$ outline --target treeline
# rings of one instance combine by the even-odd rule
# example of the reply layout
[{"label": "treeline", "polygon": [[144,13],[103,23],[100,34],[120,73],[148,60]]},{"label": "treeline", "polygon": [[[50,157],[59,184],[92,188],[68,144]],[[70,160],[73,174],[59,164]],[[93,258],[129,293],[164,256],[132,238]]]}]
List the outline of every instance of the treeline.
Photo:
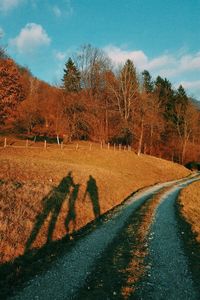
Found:
[{"label": "treeline", "polygon": [[144,153],[161,157],[181,163],[191,160],[200,160],[199,146],[200,142],[200,110],[187,95],[181,84],[176,90],[168,80],[159,76],[154,80],[146,69],[140,75],[131,60],[127,60],[125,64],[114,68],[104,52],[89,45],[84,45],[74,54],[73,59],[69,58],[64,66],[62,82],[59,86],[52,86],[32,76],[29,70],[16,64],[12,59],[7,56],[4,50],[0,48],[0,125],[1,131],[5,131],[26,134],[30,136],[45,136],[62,138],[66,143],[76,139],[82,140],[101,141],[132,146],[138,154]]}]

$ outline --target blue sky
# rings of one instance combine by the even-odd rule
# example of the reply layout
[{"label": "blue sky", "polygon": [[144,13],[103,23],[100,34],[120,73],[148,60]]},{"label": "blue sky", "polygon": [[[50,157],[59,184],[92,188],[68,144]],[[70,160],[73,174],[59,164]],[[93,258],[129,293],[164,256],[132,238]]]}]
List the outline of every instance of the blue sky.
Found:
[{"label": "blue sky", "polygon": [[122,63],[129,58],[133,60],[138,70],[148,69],[154,78],[158,75],[168,78],[176,88],[179,84],[183,84],[189,95],[200,99],[200,0],[95,0],[0,0],[0,28],[1,44],[6,46],[8,52],[18,63],[28,67],[35,76],[51,83],[59,83],[63,73],[64,64],[69,56],[82,45],[89,43],[93,46],[103,49],[115,64]]}]

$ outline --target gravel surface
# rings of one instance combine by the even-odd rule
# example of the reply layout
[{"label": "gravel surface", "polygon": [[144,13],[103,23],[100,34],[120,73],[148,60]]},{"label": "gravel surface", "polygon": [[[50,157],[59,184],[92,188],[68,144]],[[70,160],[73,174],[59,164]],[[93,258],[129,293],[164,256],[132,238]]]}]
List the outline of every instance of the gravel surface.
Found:
[{"label": "gravel surface", "polygon": [[183,242],[180,236],[184,234],[184,232],[180,231],[175,213],[175,202],[181,189],[197,179],[191,179],[193,180],[188,180],[183,184],[179,184],[172,188],[162,199],[162,201],[158,208],[149,236],[149,255],[147,259],[147,266],[149,270],[143,281],[140,284],[134,299],[167,299],[198,300],[200,297],[192,279],[192,275],[189,268],[188,257],[185,255]]},{"label": "gravel surface", "polygon": [[[151,199],[154,194],[160,191],[165,187],[178,183],[184,182],[184,180],[180,180],[161,184],[159,184],[145,190],[144,192],[140,192],[131,197],[121,206],[116,209],[112,214],[112,218],[101,224],[92,232],[76,242],[75,246],[61,258],[57,260],[45,274],[37,276],[27,283],[23,290],[17,293],[12,299],[21,299],[25,300],[40,299],[40,300],[45,299],[53,300],[62,299],[73,299],[84,284],[87,278],[95,268],[95,264],[99,257],[101,257],[105,250],[111,243],[123,227],[133,211],[140,207],[143,203],[149,199]],[[165,298],[153,298],[156,299],[167,299]],[[179,256],[179,252],[174,254]],[[184,272],[188,268],[184,267]],[[153,233],[155,230],[153,227],[152,229]],[[195,298],[186,298],[190,300]],[[163,201],[163,205],[167,201]],[[148,300],[152,298],[144,298]],[[189,284],[192,284],[189,279]]]}]

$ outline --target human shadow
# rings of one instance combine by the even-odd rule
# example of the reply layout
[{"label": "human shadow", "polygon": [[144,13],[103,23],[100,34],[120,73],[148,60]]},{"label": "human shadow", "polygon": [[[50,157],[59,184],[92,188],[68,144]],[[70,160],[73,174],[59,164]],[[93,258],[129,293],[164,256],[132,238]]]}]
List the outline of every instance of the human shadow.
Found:
[{"label": "human shadow", "polygon": [[73,232],[75,231],[76,225],[76,218],[75,203],[78,196],[78,195],[80,184],[76,184],[75,186],[74,184],[74,188],[70,195],[68,203],[68,213],[65,221],[65,225],[67,233],[69,233],[69,226],[72,221],[73,225]]},{"label": "human shadow", "polygon": [[[42,200],[42,211],[36,215],[35,223],[29,237],[26,242],[25,249],[23,254],[7,262],[0,264],[0,299],[8,299],[19,290],[19,291],[25,286],[27,281],[28,281],[36,275],[40,274],[49,269],[50,265],[59,257],[64,255],[71,250],[79,239],[87,235],[99,224],[99,219],[96,219],[100,214],[99,196],[96,181],[92,176],[89,176],[85,193],[84,198],[87,196],[91,200],[95,219],[77,230],[76,225],[77,214],[76,211],[76,202],[78,198],[80,188],[80,184],[75,184],[71,171],[61,181],[58,186],[52,189]],[[67,212],[65,217],[64,224],[67,234],[58,240],[53,240],[52,238],[58,217],[63,206],[63,204],[67,204],[66,207]],[[33,245],[42,227],[47,220],[48,220],[46,243],[37,248],[33,247]],[[72,231],[70,235],[73,238],[69,238],[69,232],[72,224]],[[33,209],[29,202],[27,205],[30,205],[30,209]],[[102,214],[100,218],[104,218]],[[34,209],[35,213],[38,210]]]},{"label": "human shadow", "polygon": [[93,212],[95,217],[96,218],[100,216],[100,210],[99,197],[97,183],[96,185],[96,181],[90,174],[89,179],[87,182],[87,185],[86,190],[84,195],[83,200],[84,201],[87,195],[88,195],[92,203],[93,208]]},{"label": "human shadow", "polygon": [[[70,195],[71,189],[76,187],[75,192],[73,190],[72,195],[69,199],[73,198],[73,203],[76,200],[75,195],[77,198],[77,191],[76,193],[77,188],[73,181],[72,172],[69,172],[66,177],[63,178],[58,186],[51,191],[47,196],[43,198],[42,203],[43,201],[43,209],[41,213],[36,217],[36,221],[33,229],[26,243],[25,250],[26,253],[29,250],[36,239],[39,232],[41,228],[45,221],[51,213],[51,218],[49,222],[48,230],[47,235],[47,243],[50,243],[52,240],[53,232],[60,212],[63,205],[64,201],[68,199],[69,195]],[[73,221],[75,217],[73,213]],[[72,200],[70,200],[71,204]]]}]

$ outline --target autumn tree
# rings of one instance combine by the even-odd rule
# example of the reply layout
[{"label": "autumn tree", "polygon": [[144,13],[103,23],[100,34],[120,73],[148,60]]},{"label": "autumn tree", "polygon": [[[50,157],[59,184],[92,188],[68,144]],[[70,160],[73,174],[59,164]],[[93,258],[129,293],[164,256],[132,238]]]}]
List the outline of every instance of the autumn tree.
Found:
[{"label": "autumn tree", "polygon": [[133,104],[138,94],[138,82],[136,72],[136,70],[132,61],[131,60],[127,60],[125,64],[120,70],[116,77],[114,77],[108,82],[110,90],[111,90],[117,102],[117,103],[121,118],[125,126],[128,126],[128,121],[130,117],[131,109],[133,109]]},{"label": "autumn tree", "polygon": [[95,118],[95,122],[93,122],[94,129],[98,134],[98,139],[108,139],[108,104],[109,102],[106,83],[106,75],[110,70],[111,63],[109,59],[103,51],[90,45],[83,45],[76,54],[76,61],[81,73],[81,86],[84,91],[84,97],[87,93],[88,104],[87,102],[88,112],[94,121]]},{"label": "autumn tree", "polygon": [[106,71],[110,68],[110,61],[109,59],[103,51],[99,49],[88,44],[89,45],[84,45],[80,47],[80,48],[76,54],[76,61],[78,66],[81,73],[81,86],[83,89],[90,90],[92,94],[93,96],[104,88],[105,81],[105,77],[104,75]]},{"label": "autumn tree", "polygon": [[15,120],[16,114],[16,110],[19,103],[25,99],[25,95],[22,84],[22,77],[19,70],[17,66],[12,59],[6,57],[6,58],[2,57],[4,58],[0,58],[0,124],[2,125],[9,122],[10,124]]},{"label": "autumn tree", "polygon": [[184,163],[187,144],[191,136],[193,131],[194,131],[198,121],[198,116],[197,111],[194,106],[191,102],[189,102],[187,95],[182,85],[180,85],[175,93],[174,102],[174,108],[172,120],[175,129],[176,129],[178,136],[180,140],[181,148],[181,163]]}]

